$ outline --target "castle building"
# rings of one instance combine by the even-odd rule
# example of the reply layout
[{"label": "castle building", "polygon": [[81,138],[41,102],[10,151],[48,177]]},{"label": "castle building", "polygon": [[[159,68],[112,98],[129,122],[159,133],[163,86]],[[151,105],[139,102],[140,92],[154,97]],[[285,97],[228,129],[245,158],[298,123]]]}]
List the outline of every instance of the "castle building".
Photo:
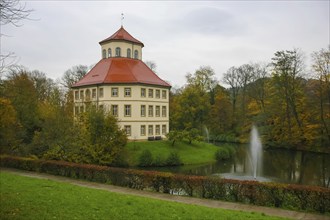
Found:
[{"label": "castle building", "polygon": [[102,59],[79,81],[72,86],[74,97],[74,115],[86,111],[87,106],[91,104],[110,113],[118,118],[119,125],[125,130],[129,140],[136,140],[159,139],[165,137],[169,130],[169,91],[171,87],[168,83],[158,77],[142,60],[142,49],[145,44],[133,37],[121,26],[119,30],[109,37],[99,42],[101,46],[101,51]]}]

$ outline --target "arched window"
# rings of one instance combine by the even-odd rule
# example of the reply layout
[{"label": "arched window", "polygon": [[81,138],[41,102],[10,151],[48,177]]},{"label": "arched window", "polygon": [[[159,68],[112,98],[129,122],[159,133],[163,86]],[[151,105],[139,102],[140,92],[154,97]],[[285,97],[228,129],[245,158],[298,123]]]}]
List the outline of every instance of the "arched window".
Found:
[{"label": "arched window", "polygon": [[134,53],[134,58],[137,59],[138,59],[138,50],[135,50]]},{"label": "arched window", "polygon": [[111,57],[112,57],[112,52],[110,47],[108,50],[108,58]]},{"label": "arched window", "polygon": [[116,57],[120,57],[121,55],[121,49],[122,48],[118,47],[116,49]]},{"label": "arched window", "polygon": [[106,58],[106,50],[104,48],[102,51],[102,58]]},{"label": "arched window", "polygon": [[131,49],[128,48],[127,51],[127,58],[131,58]]}]

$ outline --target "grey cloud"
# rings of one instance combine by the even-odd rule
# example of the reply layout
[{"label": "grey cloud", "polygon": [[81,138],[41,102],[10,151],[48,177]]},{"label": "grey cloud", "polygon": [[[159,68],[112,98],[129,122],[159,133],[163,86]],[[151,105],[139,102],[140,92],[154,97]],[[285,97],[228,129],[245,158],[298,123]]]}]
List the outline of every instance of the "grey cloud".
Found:
[{"label": "grey cloud", "polygon": [[179,18],[177,24],[183,28],[183,29],[190,30],[194,32],[210,34],[220,34],[224,35],[229,36],[235,35],[244,31],[244,26],[242,22],[237,20],[235,16],[227,11],[223,10],[213,7],[205,7],[197,9],[191,11]]}]

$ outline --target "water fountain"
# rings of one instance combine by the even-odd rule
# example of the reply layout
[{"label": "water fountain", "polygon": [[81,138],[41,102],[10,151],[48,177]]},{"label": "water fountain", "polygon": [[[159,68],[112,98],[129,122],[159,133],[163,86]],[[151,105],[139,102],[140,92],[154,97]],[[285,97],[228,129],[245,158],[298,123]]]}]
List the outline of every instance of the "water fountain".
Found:
[{"label": "water fountain", "polygon": [[257,128],[253,125],[252,127],[250,141],[250,148],[252,164],[253,176],[254,179],[257,179],[257,172],[260,171],[261,167],[262,153],[262,144],[260,140]]},{"label": "water fountain", "polygon": [[256,126],[253,125],[251,130],[250,139],[249,152],[246,157],[246,159],[248,162],[248,172],[245,171],[241,172],[214,174],[220,176],[223,178],[231,179],[246,180],[255,180],[264,182],[271,181],[273,181],[271,179],[264,177],[261,176],[262,172],[262,144]]}]

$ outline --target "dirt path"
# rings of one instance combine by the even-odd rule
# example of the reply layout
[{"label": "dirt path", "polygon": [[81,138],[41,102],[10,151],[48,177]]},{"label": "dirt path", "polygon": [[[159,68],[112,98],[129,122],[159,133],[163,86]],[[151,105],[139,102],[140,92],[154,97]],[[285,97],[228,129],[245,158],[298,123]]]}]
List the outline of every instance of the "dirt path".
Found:
[{"label": "dirt path", "polygon": [[236,203],[226,202],[215,200],[203,199],[188,197],[152,192],[136,190],[128,188],[86,181],[73,179],[65,177],[57,176],[41,173],[32,172],[10,169],[1,168],[0,171],[10,172],[18,175],[42,179],[46,179],[53,180],[59,182],[63,182],[84,187],[99,189],[122,194],[126,194],[144,197],[157,199],[161,200],[191,204],[215,208],[220,208],[225,209],[252,212],[257,212],[267,214],[265,215],[284,217],[294,219],[326,220],[330,220],[330,217],[327,216],[287,210],[280,209],[267,207],[258,206]]}]

